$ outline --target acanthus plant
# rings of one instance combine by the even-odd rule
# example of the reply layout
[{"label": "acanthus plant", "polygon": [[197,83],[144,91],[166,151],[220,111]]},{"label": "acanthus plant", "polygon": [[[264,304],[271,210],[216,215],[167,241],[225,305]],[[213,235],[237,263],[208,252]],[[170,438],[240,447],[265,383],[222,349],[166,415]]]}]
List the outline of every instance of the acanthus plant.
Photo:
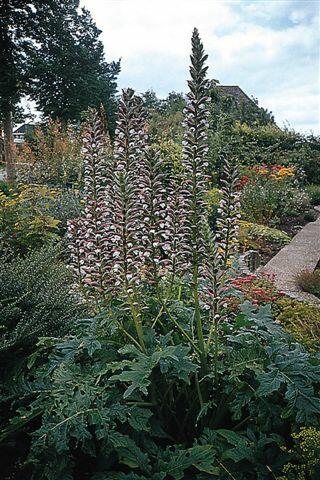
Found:
[{"label": "acanthus plant", "polygon": [[236,163],[225,160],[223,171],[222,186],[222,198],[220,202],[218,212],[220,215],[217,221],[217,227],[216,240],[219,245],[218,255],[220,256],[222,265],[225,270],[228,266],[228,263],[234,258],[238,247],[239,221],[241,217],[240,210],[239,176]]},{"label": "acanthus plant", "polygon": [[[124,90],[121,97],[112,156],[106,154],[101,140],[97,117],[91,125],[90,135],[85,137],[87,148],[85,178],[86,192],[84,212],[77,225],[71,223],[69,232],[76,270],[90,295],[93,290],[107,307],[113,299],[121,299],[129,306],[133,318],[137,337],[136,343],[144,351],[144,333],[143,316],[145,291],[155,289],[162,309],[156,318],[160,320],[161,312],[166,314],[166,318],[191,344],[200,356],[203,373],[207,370],[208,355],[214,322],[221,305],[219,298],[225,276],[221,271],[225,270],[234,248],[230,243],[236,228],[238,213],[238,198],[235,192],[237,180],[236,171],[229,172],[228,164],[226,183],[222,190],[221,218],[218,224],[219,234],[212,243],[207,227],[206,194],[209,188],[207,132],[209,111],[207,107],[209,102],[206,57],[197,29],[193,31],[189,89],[185,111],[182,172],[179,178],[168,177],[163,168],[159,152],[148,144],[147,123],[141,99],[132,89]],[[172,298],[174,284],[182,284],[187,279],[193,295],[188,304],[193,305],[193,316],[196,328],[189,333],[179,325],[168,306],[181,298]],[[200,297],[203,291],[211,308],[211,323],[208,324],[208,313],[203,311]],[[209,339],[205,341],[205,333],[209,331]]]},{"label": "acanthus plant", "polygon": [[210,98],[208,95],[209,83],[206,77],[207,68],[204,63],[207,59],[196,28],[192,36],[192,48],[190,72],[191,78],[188,82],[190,90],[187,96],[187,104],[184,111],[185,115],[185,132],[183,142],[183,163],[185,174],[184,196],[186,201],[185,216],[188,232],[188,239],[189,267],[192,278],[192,285],[194,305],[194,315],[201,358],[202,366],[205,367],[206,361],[205,346],[199,299],[199,284],[201,276],[201,272],[206,254],[206,246],[203,232],[207,217],[205,199],[206,194],[209,189],[208,163],[207,158],[208,149],[207,140],[207,132],[209,112],[207,105]]},{"label": "acanthus plant", "polygon": [[108,259],[106,236],[106,227],[109,223],[106,200],[110,195],[112,170],[111,145],[100,115],[96,111],[90,110],[88,116],[83,136],[84,178],[84,208],[80,218],[69,221],[68,231],[71,265],[77,276],[81,286],[85,289],[89,287],[96,297],[104,297],[107,291]]}]

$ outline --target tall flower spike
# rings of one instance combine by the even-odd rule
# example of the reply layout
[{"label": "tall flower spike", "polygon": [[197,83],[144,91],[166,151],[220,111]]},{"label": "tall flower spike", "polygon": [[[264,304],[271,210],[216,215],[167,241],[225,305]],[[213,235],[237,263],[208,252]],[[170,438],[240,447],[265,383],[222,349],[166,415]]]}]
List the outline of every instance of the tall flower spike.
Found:
[{"label": "tall flower spike", "polygon": [[170,176],[167,194],[167,210],[166,223],[168,228],[167,232],[168,234],[165,239],[165,249],[167,257],[167,264],[171,279],[171,284],[173,284],[176,278],[184,274],[190,266],[191,250],[189,241],[190,235],[190,229],[186,220],[188,215],[186,208],[186,200],[183,194],[183,178],[176,173]]},{"label": "tall flower spike", "polygon": [[143,262],[142,247],[139,241],[141,225],[141,202],[139,194],[139,177],[140,165],[143,160],[144,150],[142,126],[143,122],[141,104],[131,88],[123,91],[120,101],[118,117],[116,128],[116,137],[114,146],[115,166],[113,193],[114,197],[111,205],[113,212],[113,219],[111,239],[112,243],[113,267],[114,274],[117,278],[116,286],[130,296],[139,283],[139,277]]},{"label": "tall flower spike", "polygon": [[209,111],[207,107],[207,102],[209,101],[208,92],[209,83],[206,79],[207,67],[204,66],[207,56],[204,51],[197,29],[194,29],[192,37],[192,50],[190,70],[191,78],[188,82],[190,90],[187,96],[187,105],[184,110],[185,116],[184,127],[185,125],[185,131],[183,143],[183,164],[185,171],[185,184],[183,193],[185,197],[185,219],[187,223],[187,229],[189,232],[189,240],[192,266],[198,270],[204,251],[204,244],[202,230],[206,217],[205,195],[209,187],[209,178],[206,173],[208,168],[207,155],[208,151],[207,138],[207,132]]},{"label": "tall flower spike", "polygon": [[85,250],[83,245],[84,239],[84,234],[82,222],[82,218],[77,218],[72,220],[68,220],[67,225],[67,244],[69,252],[69,265],[71,268],[74,276],[76,280],[76,283],[79,287],[82,292],[86,283],[88,283],[87,274],[87,270],[85,266],[85,259],[86,261]]},{"label": "tall flower spike", "polygon": [[[211,317],[213,321],[213,325],[220,321],[224,318],[224,309],[223,305],[225,301],[226,289],[229,282],[229,278],[222,264],[222,258],[218,252],[219,246],[216,242],[213,234],[209,225],[207,224],[205,231],[207,251],[206,261],[204,267],[204,274],[203,289],[201,297],[206,307],[210,309]],[[211,326],[210,339],[213,333],[212,327]]]},{"label": "tall flower spike", "polygon": [[116,170],[119,171],[123,170],[129,173],[129,171],[135,173],[135,179],[137,178],[136,174],[140,167],[140,160],[143,153],[144,144],[143,137],[143,127],[145,119],[141,101],[135,94],[133,89],[128,88],[122,91],[122,95],[119,102],[118,117],[116,124],[114,148],[114,155],[116,163]]},{"label": "tall flower spike", "polygon": [[239,221],[241,217],[240,210],[240,195],[238,189],[239,182],[238,171],[236,163],[225,160],[223,169],[224,177],[221,181],[223,185],[221,190],[222,192],[222,198],[220,202],[218,211],[219,215],[216,228],[216,240],[218,247],[218,255],[220,259],[221,268],[226,269],[231,263],[237,251],[238,245]]},{"label": "tall flower spike", "polygon": [[139,186],[141,213],[141,244],[143,248],[144,266],[145,270],[143,275],[153,283],[157,284],[159,280],[165,273],[167,267],[166,252],[170,234],[167,215],[166,195],[166,190],[164,186],[164,174],[162,170],[162,162],[159,151],[149,146],[145,151],[145,159],[140,174],[140,181]]},{"label": "tall flower spike", "polygon": [[207,158],[208,147],[207,142],[207,132],[209,111],[207,105],[209,98],[207,94],[209,85],[206,76],[207,68],[204,64],[208,56],[204,54],[204,49],[199,37],[198,30],[194,29],[192,37],[192,48],[190,72],[192,78],[188,82],[190,90],[187,96],[187,105],[184,111],[185,115],[185,131],[183,143],[183,163],[185,171],[185,183],[183,193],[185,197],[185,214],[186,228],[189,233],[192,273],[192,285],[195,311],[194,315],[198,342],[201,353],[201,361],[203,372],[207,369],[206,349],[204,340],[199,299],[199,285],[200,271],[205,255],[205,239],[203,233],[203,227],[206,221],[206,213],[205,196],[209,186],[209,179],[206,173],[208,165]]},{"label": "tall flower spike", "polygon": [[[89,291],[100,298],[108,291],[107,284],[109,271],[108,264],[109,255],[107,246],[106,227],[109,223],[106,205],[106,198],[111,194],[107,191],[111,181],[111,163],[108,154],[108,146],[103,124],[97,112],[90,109],[83,135],[84,169],[84,208],[80,219],[74,224],[70,222],[68,234],[71,252],[73,252],[73,261],[75,261],[75,255],[79,255],[80,273],[82,277],[82,281]],[[77,233],[76,238],[72,237]]]}]

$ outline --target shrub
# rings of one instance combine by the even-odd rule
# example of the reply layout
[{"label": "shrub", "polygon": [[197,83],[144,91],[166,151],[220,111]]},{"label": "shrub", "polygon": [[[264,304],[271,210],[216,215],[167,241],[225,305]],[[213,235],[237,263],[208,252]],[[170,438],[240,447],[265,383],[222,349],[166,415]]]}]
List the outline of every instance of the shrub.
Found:
[{"label": "shrub", "polygon": [[208,192],[206,200],[208,207],[208,218],[209,224],[213,230],[215,229],[217,220],[219,215],[218,211],[221,199],[221,193],[219,189],[217,188],[213,188]]},{"label": "shrub", "polygon": [[291,239],[289,235],[282,231],[274,228],[269,227],[265,225],[260,225],[253,223],[245,221],[240,221],[239,224],[240,226],[239,241],[244,251],[251,249],[256,249],[264,253],[272,252],[274,249],[278,249],[287,244],[290,243]]},{"label": "shrub", "polygon": [[289,217],[296,216],[305,211],[309,204],[309,196],[302,190],[289,181],[288,182],[266,179],[257,179],[255,183],[245,185],[242,191],[241,201],[242,211],[246,220],[256,223],[274,226],[284,222]]},{"label": "shrub", "polygon": [[70,273],[59,259],[59,248],[44,248],[23,258],[6,255],[0,256],[0,304],[1,316],[0,323],[1,351],[22,346],[26,347],[34,345],[40,335],[59,335],[69,331],[73,322],[84,308],[79,305],[79,301],[70,293],[71,287]]},{"label": "shrub", "polygon": [[320,136],[309,135],[300,139],[300,142],[297,142],[298,146],[297,150],[293,153],[292,157],[293,161],[298,167],[302,168],[305,173],[307,183],[311,183],[315,184],[320,185]]},{"label": "shrub", "polygon": [[297,284],[305,291],[314,295],[320,298],[320,269],[317,269],[313,271],[304,270],[297,275],[296,280]]},{"label": "shrub", "polygon": [[309,196],[311,205],[320,205],[320,185],[311,184],[306,187],[307,192]]},{"label": "shrub", "polygon": [[153,144],[154,148],[159,150],[161,158],[163,159],[163,163],[162,167],[164,172],[173,175],[178,175],[182,170],[182,151],[181,144],[177,144],[171,139],[162,138],[157,141],[158,142]]},{"label": "shrub", "polygon": [[307,136],[288,129],[281,129],[275,124],[249,126],[245,123],[236,122],[234,129],[238,139],[238,143],[234,152],[242,165],[253,166],[265,164],[266,165],[275,165],[294,166],[299,173],[298,178],[300,184],[305,183],[309,183],[320,184],[320,137],[311,135]]},{"label": "shrub", "polygon": [[295,177],[296,173],[295,169],[292,167],[281,165],[258,165],[260,166],[248,167],[242,167],[243,175],[240,179],[240,184],[245,185],[248,183],[255,183],[256,179],[261,179],[274,181],[283,182],[291,178],[291,177]]},{"label": "shrub", "polygon": [[71,220],[79,217],[81,213],[82,204],[83,198],[82,191],[75,189],[60,189],[54,197],[52,202],[48,203],[47,213],[59,222],[58,226],[60,235],[64,235],[66,233],[68,220]]},{"label": "shrub", "polygon": [[8,183],[6,181],[0,180],[0,193],[2,192],[3,194],[8,195],[10,194],[10,189]]},{"label": "shrub", "polygon": [[0,248],[9,247],[19,253],[26,253],[31,250],[52,242],[58,240],[58,229],[59,221],[48,213],[48,209],[56,200],[59,193],[45,186],[29,185],[22,185],[15,191],[9,192],[10,196],[0,193]]},{"label": "shrub", "polygon": [[66,186],[80,182],[82,175],[81,137],[69,126],[65,128],[58,120],[49,120],[48,124],[42,128],[37,128],[30,143],[26,143],[22,149],[17,159],[18,163],[17,168],[18,177],[21,182],[30,183],[47,184],[57,186]]},{"label": "shrub", "polygon": [[307,222],[314,222],[317,218],[317,213],[312,209],[311,209],[307,211],[306,212],[304,215],[304,220]]},{"label": "shrub", "polygon": [[320,309],[313,305],[286,297],[277,301],[275,305],[275,310],[277,311],[276,320],[281,323],[284,327],[296,340],[305,345],[311,350],[315,350],[319,349],[320,341]]}]

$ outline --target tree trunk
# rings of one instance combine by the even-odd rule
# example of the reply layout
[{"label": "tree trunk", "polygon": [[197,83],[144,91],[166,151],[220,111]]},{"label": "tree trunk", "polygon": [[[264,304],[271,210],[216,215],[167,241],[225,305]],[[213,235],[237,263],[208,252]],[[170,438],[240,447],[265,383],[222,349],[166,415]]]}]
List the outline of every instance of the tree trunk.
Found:
[{"label": "tree trunk", "polygon": [[16,176],[15,165],[15,156],[13,136],[12,113],[9,109],[4,115],[3,125],[4,139],[4,153],[6,168],[7,181],[10,186],[14,185]]}]

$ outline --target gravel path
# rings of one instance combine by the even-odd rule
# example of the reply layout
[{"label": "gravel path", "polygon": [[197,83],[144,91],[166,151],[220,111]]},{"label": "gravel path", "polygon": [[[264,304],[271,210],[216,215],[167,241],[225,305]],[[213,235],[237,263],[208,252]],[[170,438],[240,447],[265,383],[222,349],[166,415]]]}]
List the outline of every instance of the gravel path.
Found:
[{"label": "gravel path", "polygon": [[[275,275],[275,280],[277,287],[288,295],[297,299],[320,305],[320,299],[312,295],[302,291],[296,284],[295,279],[296,275],[303,270],[308,270],[313,271],[319,262],[320,256],[320,214],[315,222],[311,222],[304,226],[295,236],[290,243],[282,249],[263,267],[259,270],[262,272]],[[314,208],[320,213],[320,206]]]}]

